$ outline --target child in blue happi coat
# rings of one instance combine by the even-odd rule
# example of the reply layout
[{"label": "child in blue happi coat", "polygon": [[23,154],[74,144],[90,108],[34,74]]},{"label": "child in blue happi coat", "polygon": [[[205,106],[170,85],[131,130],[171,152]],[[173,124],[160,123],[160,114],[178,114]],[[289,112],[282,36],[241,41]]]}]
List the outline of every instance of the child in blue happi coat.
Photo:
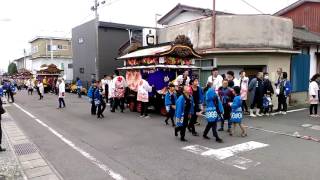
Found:
[{"label": "child in blue happi coat", "polygon": [[263,111],[264,115],[270,116],[273,110],[273,106],[272,101],[271,94],[266,94],[263,98]]},{"label": "child in blue happi coat", "polygon": [[89,97],[89,100],[91,104],[91,115],[96,115],[97,113],[97,108],[96,108],[99,101],[98,100],[98,99],[100,95],[98,89],[99,91],[98,85],[96,81],[93,81],[91,87],[89,88],[87,96]]},{"label": "child in blue happi coat", "polygon": [[239,126],[242,131],[241,136],[243,137],[247,136],[246,130],[242,124],[243,113],[242,110],[242,102],[240,94],[240,87],[236,86],[235,88],[234,86],[234,91],[236,96],[231,104],[231,110],[232,108],[231,117],[231,121],[233,124],[233,130],[230,131],[230,136],[232,136],[235,131],[236,126],[239,125]]},{"label": "child in blue happi coat", "polygon": [[101,81],[95,91],[95,95],[96,99],[95,100],[95,104],[97,108],[97,116],[98,120],[100,118],[104,118],[104,117],[103,113],[106,107],[106,104],[104,100],[104,94],[105,96],[104,92]]},{"label": "child in blue happi coat", "polygon": [[177,98],[175,90],[175,87],[173,83],[170,83],[169,85],[169,89],[165,96],[165,105],[167,113],[165,121],[166,125],[168,125],[168,121],[170,117],[172,124],[173,128],[175,125],[174,121],[174,117],[176,106],[176,102]]},{"label": "child in blue happi coat", "polygon": [[178,136],[178,132],[180,132],[181,140],[182,141],[186,141],[185,139],[185,135],[187,124],[188,126],[188,121],[190,120],[192,115],[194,111],[194,103],[193,98],[190,94],[190,90],[188,86],[184,86],[183,89],[183,94],[179,96],[178,100],[176,102],[176,111],[175,113],[176,121],[175,136]]},{"label": "child in blue happi coat", "polygon": [[219,119],[224,112],[224,109],[222,104],[218,96],[213,88],[209,88],[205,95],[206,99],[205,98],[206,104],[206,112],[205,116],[208,122],[203,134],[203,138],[208,139],[210,139],[207,135],[210,129],[212,129],[213,135],[216,139],[217,142],[221,143],[223,142],[221,138],[218,136],[217,129],[217,121],[219,121]]}]

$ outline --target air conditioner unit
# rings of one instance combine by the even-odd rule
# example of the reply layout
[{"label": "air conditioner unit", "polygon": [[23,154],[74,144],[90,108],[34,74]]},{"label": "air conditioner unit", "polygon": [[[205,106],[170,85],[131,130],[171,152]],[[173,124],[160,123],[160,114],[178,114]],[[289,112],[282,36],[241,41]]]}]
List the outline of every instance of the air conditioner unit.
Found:
[{"label": "air conditioner unit", "polygon": [[156,45],[157,41],[156,36],[156,29],[146,28],[144,28],[143,31],[143,46],[145,46]]}]

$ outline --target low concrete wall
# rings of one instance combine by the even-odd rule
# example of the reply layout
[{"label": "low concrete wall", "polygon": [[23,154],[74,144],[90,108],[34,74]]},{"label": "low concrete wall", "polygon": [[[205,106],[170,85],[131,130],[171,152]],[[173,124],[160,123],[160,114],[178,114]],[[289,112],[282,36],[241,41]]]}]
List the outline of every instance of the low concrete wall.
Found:
[{"label": "low concrete wall", "polygon": [[[216,25],[216,40],[215,38],[216,47],[221,48],[248,48],[252,47],[261,48],[285,48],[289,49],[293,47],[292,36],[293,38],[293,22],[289,19],[267,15],[221,15],[217,16]],[[195,49],[206,49],[212,47],[212,17],[202,19],[164,28],[157,31],[159,43],[171,42],[179,35],[183,34],[188,36],[191,40]]]},{"label": "low concrete wall", "polygon": [[284,18],[276,17],[268,15],[226,15],[224,16],[217,16],[216,33],[216,46],[222,48],[232,48],[265,47],[288,48],[293,48],[292,36],[293,38],[293,25],[292,20]]},{"label": "low concrete wall", "polygon": [[184,35],[188,36],[193,44],[195,49],[206,49],[212,47],[212,18],[210,17],[211,18],[207,18],[182,24],[164,28],[162,29],[157,30],[158,40],[159,43],[164,43],[174,41],[175,38],[179,35]]},{"label": "low concrete wall", "polygon": [[290,105],[295,106],[299,105],[303,105],[308,104],[308,96],[307,92],[299,92],[295,93],[292,93],[290,99]]}]

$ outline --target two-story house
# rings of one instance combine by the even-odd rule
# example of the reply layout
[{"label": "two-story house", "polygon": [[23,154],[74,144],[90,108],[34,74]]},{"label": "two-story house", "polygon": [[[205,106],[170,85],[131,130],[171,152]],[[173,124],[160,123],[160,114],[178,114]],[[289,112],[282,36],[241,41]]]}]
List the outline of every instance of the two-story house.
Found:
[{"label": "two-story house", "polygon": [[31,48],[32,71],[35,75],[36,71],[39,71],[42,65],[48,65],[52,64],[56,65],[59,69],[61,69],[63,73],[61,75],[68,81],[74,80],[73,79],[73,68],[71,39],[66,38],[52,37],[37,37],[30,41],[31,47]]},{"label": "two-story house", "polygon": [[72,29],[72,36],[74,71],[74,78],[79,77],[83,82],[84,86],[88,86],[92,79],[101,79],[105,75],[109,75],[113,73],[116,68],[123,66],[123,62],[114,60],[119,56],[119,48],[129,41],[134,43],[134,37],[142,37],[142,31],[144,27],[131,25],[114,23],[108,22],[104,22],[100,21],[98,27],[98,36],[96,33],[96,25],[94,20],[80,25]]},{"label": "two-story house", "polygon": [[293,86],[293,91],[298,92],[307,92],[309,85],[309,79],[316,73],[320,71],[320,52],[319,48],[320,44],[320,0],[299,0],[294,3],[275,13],[275,16],[279,16],[288,18],[292,20],[294,25],[293,38],[294,48],[301,51],[301,53],[293,57],[291,63],[291,71],[293,75],[291,79]]},{"label": "two-story house", "polygon": [[23,69],[31,71],[32,65],[31,57],[30,55],[26,55],[28,56],[21,57],[17,59],[16,58],[13,62],[16,64],[17,68],[18,71]]}]

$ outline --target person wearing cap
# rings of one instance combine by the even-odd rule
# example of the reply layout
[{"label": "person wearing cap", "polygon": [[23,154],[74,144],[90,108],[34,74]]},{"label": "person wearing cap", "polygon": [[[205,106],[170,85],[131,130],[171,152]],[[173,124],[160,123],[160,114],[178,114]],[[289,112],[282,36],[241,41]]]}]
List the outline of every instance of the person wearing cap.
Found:
[{"label": "person wearing cap", "polygon": [[198,117],[197,113],[201,112],[202,111],[203,97],[203,91],[201,87],[199,86],[199,82],[198,78],[195,77],[190,83],[191,83],[191,87],[190,88],[194,102],[194,111],[192,115],[191,119],[188,125],[188,129],[192,134],[194,136],[198,136],[198,134],[195,130],[195,125],[197,122]]},{"label": "person wearing cap", "polygon": [[167,113],[165,121],[166,125],[170,124],[168,123],[169,117],[171,120],[173,128],[175,125],[174,121],[174,117],[176,106],[175,107],[177,98],[175,91],[175,87],[173,83],[170,83],[169,85],[169,89],[166,94],[165,97],[165,105]]},{"label": "person wearing cap", "polygon": [[220,75],[219,74],[218,68],[214,68],[213,67],[211,76],[208,77],[207,84],[210,83],[212,84],[212,88],[216,90],[217,91],[222,85],[223,77]]}]

